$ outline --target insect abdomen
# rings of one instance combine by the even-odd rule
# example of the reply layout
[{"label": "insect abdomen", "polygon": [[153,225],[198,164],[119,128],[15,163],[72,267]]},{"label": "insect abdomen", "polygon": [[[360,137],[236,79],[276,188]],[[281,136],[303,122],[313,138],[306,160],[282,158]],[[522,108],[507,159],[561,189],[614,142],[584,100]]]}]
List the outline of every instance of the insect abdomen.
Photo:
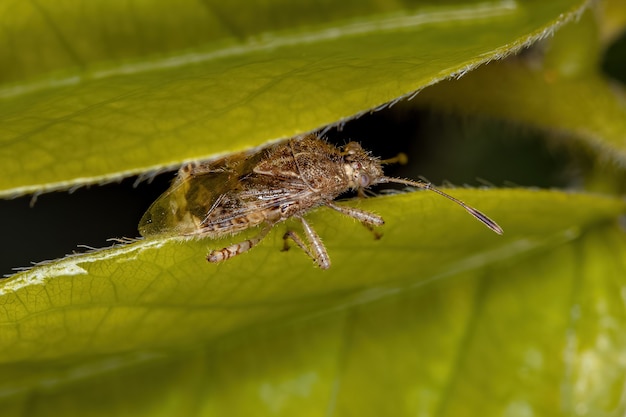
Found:
[{"label": "insect abdomen", "polygon": [[212,221],[201,227],[198,232],[216,237],[240,233],[245,230],[259,225],[263,223],[274,223],[280,219],[280,211],[277,207],[276,209],[269,209],[258,212],[251,212],[244,215],[218,221]]}]

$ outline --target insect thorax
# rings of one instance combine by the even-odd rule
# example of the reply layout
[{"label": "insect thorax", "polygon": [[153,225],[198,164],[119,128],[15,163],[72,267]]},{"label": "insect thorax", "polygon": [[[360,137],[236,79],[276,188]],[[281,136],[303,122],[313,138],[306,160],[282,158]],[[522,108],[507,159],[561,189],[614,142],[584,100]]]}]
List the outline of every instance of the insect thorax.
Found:
[{"label": "insect thorax", "polygon": [[311,197],[331,200],[349,188],[348,179],[343,168],[344,161],[339,149],[312,135],[310,135],[298,140],[292,140],[275,148],[254,168],[254,172],[274,178],[280,183],[276,185],[287,188],[294,187],[295,191],[300,187],[307,187]]}]

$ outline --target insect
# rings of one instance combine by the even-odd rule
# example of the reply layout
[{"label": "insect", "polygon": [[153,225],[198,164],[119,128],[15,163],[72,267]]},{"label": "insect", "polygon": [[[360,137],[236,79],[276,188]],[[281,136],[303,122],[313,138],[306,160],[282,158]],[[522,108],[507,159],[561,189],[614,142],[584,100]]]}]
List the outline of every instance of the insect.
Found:
[{"label": "insect", "polygon": [[199,237],[219,237],[235,234],[252,227],[261,226],[261,230],[255,237],[209,253],[206,259],[210,262],[220,262],[246,252],[260,242],[276,224],[293,217],[301,223],[306,239],[291,229],[284,234],[284,250],[288,249],[290,240],[303,250],[320,268],[327,269],[332,265],[327,251],[319,236],[304,218],[305,213],[316,207],[325,206],[358,220],[371,230],[384,224],[383,218],[373,213],[350,207],[336,205],[333,200],[346,191],[353,190],[362,195],[367,188],[381,183],[396,183],[433,191],[457,203],[494,232],[502,235],[502,230],[493,220],[461,201],[435,188],[429,183],[388,177],[383,174],[382,164],[390,162],[372,156],[356,142],[351,142],[340,148],[332,145],[314,134],[307,134],[249,154],[236,154],[215,161],[192,163],[183,166],[169,189],[155,201],[141,219],[138,231],[145,237],[161,234],[174,234],[190,238]]}]

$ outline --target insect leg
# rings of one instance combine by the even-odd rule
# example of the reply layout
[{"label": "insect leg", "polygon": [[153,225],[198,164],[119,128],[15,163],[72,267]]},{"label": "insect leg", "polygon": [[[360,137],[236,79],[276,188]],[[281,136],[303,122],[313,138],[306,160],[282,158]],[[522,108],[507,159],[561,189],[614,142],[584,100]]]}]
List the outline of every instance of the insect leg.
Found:
[{"label": "insect leg", "polygon": [[362,224],[367,230],[371,232],[374,237],[375,240],[378,240],[382,238],[382,233],[378,232],[371,223],[361,222],[361,226]]},{"label": "insect leg", "polygon": [[289,229],[283,236],[284,244],[283,251],[288,251],[289,247],[288,240],[290,239],[307,254],[310,258],[315,259],[315,258],[299,235],[295,232]]},{"label": "insect leg", "polygon": [[292,239],[296,245],[302,249],[309,257],[313,259],[318,266],[322,269],[328,269],[331,264],[327,251],[319,236],[303,217],[297,217],[301,222],[312,251],[294,231],[287,231],[283,237],[285,242],[284,250],[288,249],[287,239]]},{"label": "insect leg", "polygon": [[338,206],[331,202],[326,203],[326,205],[331,208],[343,214],[354,218],[365,224],[372,225],[380,226],[384,224],[384,219],[376,214],[351,207],[345,206]]},{"label": "insect leg", "polygon": [[214,250],[209,253],[206,260],[213,263],[224,261],[249,250],[258,243],[268,234],[274,224],[272,223],[266,225],[258,235],[250,239],[224,248],[219,250]]},{"label": "insect leg", "polygon": [[379,226],[384,224],[384,219],[376,214],[361,210],[352,207],[340,206],[336,205],[333,203],[327,203],[327,206],[343,214],[354,218],[360,221],[363,226],[371,232],[374,236],[375,240],[379,240],[382,236],[382,234],[376,231],[373,226]]}]

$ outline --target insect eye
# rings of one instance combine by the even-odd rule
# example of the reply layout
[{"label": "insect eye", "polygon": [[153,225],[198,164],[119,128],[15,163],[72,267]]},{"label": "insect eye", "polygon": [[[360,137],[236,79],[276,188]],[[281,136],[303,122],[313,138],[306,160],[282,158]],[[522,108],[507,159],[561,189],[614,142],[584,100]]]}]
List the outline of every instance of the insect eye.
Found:
[{"label": "insect eye", "polygon": [[358,143],[354,142],[349,142],[344,148],[344,150],[347,154],[352,155],[356,154],[360,149],[362,149],[360,145]]},{"label": "insect eye", "polygon": [[368,175],[366,174],[361,174],[359,178],[359,184],[361,187],[365,187],[369,186],[370,182],[370,179]]}]

